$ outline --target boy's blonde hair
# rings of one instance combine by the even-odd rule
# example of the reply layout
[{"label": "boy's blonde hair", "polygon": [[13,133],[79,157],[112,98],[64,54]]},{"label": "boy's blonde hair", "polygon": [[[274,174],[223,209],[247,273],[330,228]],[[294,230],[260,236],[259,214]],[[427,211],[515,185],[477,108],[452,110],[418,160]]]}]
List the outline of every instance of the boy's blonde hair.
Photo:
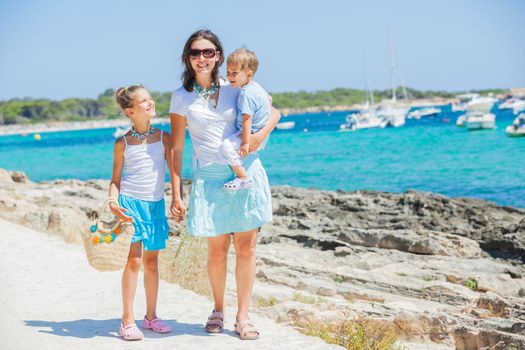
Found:
[{"label": "boy's blonde hair", "polygon": [[240,69],[243,70],[248,69],[252,70],[254,75],[257,70],[259,63],[255,53],[245,48],[240,48],[231,53],[227,58],[227,65],[240,65]]}]

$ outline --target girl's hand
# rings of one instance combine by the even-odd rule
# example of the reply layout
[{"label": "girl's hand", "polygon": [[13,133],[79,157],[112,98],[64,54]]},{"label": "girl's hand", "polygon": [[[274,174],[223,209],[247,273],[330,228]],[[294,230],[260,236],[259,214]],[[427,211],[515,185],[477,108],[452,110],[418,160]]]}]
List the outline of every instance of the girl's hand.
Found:
[{"label": "girl's hand", "polygon": [[110,210],[114,216],[115,215],[119,220],[125,221],[123,222],[128,222],[132,223],[133,222],[133,218],[132,217],[125,214],[128,210],[119,206],[116,203],[112,202],[109,205]]},{"label": "girl's hand", "polygon": [[181,199],[180,198],[177,198],[173,199],[171,204],[170,211],[172,215],[174,220],[178,223],[182,222],[186,213],[186,209]]},{"label": "girl's hand", "polygon": [[239,150],[239,152],[240,156],[244,157],[248,155],[250,152],[250,143],[245,143],[243,144],[242,144]]}]

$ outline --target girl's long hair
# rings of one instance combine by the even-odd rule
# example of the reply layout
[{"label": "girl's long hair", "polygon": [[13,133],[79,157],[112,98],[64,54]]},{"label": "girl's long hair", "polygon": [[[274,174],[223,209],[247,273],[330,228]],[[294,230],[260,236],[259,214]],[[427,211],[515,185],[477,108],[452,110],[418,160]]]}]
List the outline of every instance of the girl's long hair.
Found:
[{"label": "girl's long hair", "polygon": [[223,48],[219,38],[214,33],[207,29],[202,29],[193,33],[187,40],[184,47],[181,59],[185,67],[184,71],[182,74],[183,85],[186,91],[190,92],[193,91],[193,86],[196,76],[191,64],[191,60],[189,52],[191,48],[192,43],[197,40],[204,39],[210,41],[214,45],[219,58],[214,67],[211,74],[212,84],[219,86],[219,68],[224,61]]}]

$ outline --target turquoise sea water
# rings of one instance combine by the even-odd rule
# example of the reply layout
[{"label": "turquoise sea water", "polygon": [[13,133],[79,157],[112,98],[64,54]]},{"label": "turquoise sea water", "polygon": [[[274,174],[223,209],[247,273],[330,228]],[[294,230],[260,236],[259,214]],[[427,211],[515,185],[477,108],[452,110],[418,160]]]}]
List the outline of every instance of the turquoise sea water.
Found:
[{"label": "turquoise sea water", "polygon": [[[514,118],[511,112],[497,112],[497,128],[493,130],[471,131],[454,126],[458,113],[452,113],[448,106],[440,116],[421,120],[407,120],[405,127],[362,130],[355,132],[339,132],[338,128],[344,121],[346,112],[299,115],[283,117],[282,121],[296,121],[296,126],[293,130],[275,131],[261,157],[266,168],[272,185],[286,185],[333,190],[339,189],[348,191],[361,189],[400,192],[410,189],[435,192],[454,197],[466,196],[490,200],[499,204],[525,207],[525,138],[508,138],[503,130]],[[34,181],[62,178],[90,179],[95,178],[110,178],[112,167],[113,128],[79,131],[41,133],[42,141],[35,140],[32,135],[0,136],[0,168],[25,171]],[[191,177],[191,145],[187,136],[183,166],[183,177]],[[162,129],[169,130],[169,125],[162,125]]]}]

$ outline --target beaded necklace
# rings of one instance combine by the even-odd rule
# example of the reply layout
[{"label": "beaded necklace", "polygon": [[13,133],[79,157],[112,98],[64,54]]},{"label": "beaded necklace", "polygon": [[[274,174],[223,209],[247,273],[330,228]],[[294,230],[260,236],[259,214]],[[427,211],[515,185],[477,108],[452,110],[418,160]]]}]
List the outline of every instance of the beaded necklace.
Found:
[{"label": "beaded necklace", "polygon": [[152,126],[150,126],[150,128],[147,132],[143,133],[141,133],[137,132],[135,128],[133,126],[130,131],[131,132],[131,136],[135,138],[141,142],[142,143],[147,143],[150,137],[154,134],[154,130]]},{"label": "beaded necklace", "polygon": [[199,97],[200,97],[205,101],[209,103],[210,103],[210,98],[217,92],[219,88],[218,86],[214,84],[212,85],[208,88],[204,89],[199,85],[195,82],[193,83],[194,89]]}]

